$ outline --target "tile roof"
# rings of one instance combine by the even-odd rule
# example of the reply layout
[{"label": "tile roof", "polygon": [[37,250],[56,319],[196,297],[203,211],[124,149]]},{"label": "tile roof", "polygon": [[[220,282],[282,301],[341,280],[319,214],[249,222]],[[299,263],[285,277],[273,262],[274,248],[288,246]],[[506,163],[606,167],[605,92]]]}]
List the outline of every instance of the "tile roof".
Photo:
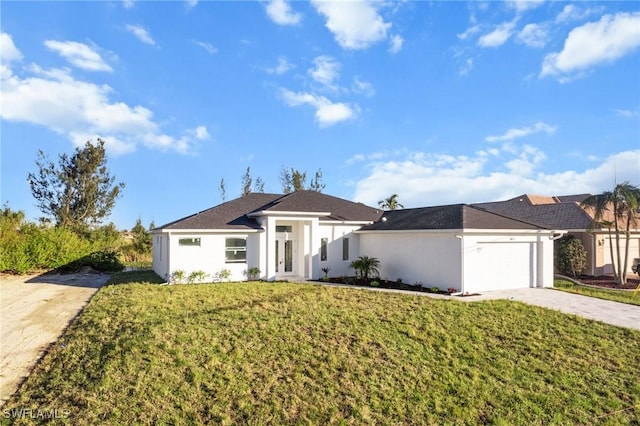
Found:
[{"label": "tile roof", "polygon": [[203,211],[177,220],[156,228],[157,229],[262,229],[256,219],[246,215],[263,211],[278,212],[331,213],[326,217],[320,217],[320,221],[356,221],[369,222],[377,220],[382,216],[382,211],[362,204],[349,201],[314,191],[299,191],[288,194],[277,194],[251,193]]},{"label": "tile roof", "polygon": [[397,210],[385,212],[382,220],[366,226],[361,230],[440,230],[463,229],[524,230],[536,230],[544,227],[488,211],[471,205],[461,204],[451,205]]},{"label": "tile roof", "polygon": [[544,227],[552,229],[586,229],[591,226],[592,220],[588,214],[580,207],[579,203],[573,200],[582,200],[587,197],[581,195],[554,197],[558,202],[551,204],[533,204],[527,194],[504,201],[472,204],[475,206],[496,213],[533,223],[539,224]]}]

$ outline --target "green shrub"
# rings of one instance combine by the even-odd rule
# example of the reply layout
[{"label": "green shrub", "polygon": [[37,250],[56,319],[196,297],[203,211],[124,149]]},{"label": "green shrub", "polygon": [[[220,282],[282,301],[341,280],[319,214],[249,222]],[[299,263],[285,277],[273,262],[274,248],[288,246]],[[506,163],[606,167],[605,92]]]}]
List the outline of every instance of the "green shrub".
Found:
[{"label": "green shrub", "polygon": [[198,271],[194,271],[189,274],[187,278],[187,283],[193,284],[194,283],[201,283],[205,281],[208,275],[208,274],[203,271],[199,270]]},{"label": "green shrub", "polygon": [[562,274],[577,277],[586,267],[586,260],[587,256],[586,251],[581,241],[575,235],[566,235],[555,242],[555,255],[556,269]]},{"label": "green shrub", "polygon": [[437,287],[431,287],[430,290],[430,292],[435,293],[439,293],[440,291],[441,290]]},{"label": "green shrub", "polygon": [[381,284],[378,281],[374,280],[370,282],[370,286],[375,287],[377,287]]},{"label": "green shrub", "polygon": [[169,280],[171,284],[180,284],[184,282],[185,280],[186,274],[184,270],[179,269],[172,272]]}]

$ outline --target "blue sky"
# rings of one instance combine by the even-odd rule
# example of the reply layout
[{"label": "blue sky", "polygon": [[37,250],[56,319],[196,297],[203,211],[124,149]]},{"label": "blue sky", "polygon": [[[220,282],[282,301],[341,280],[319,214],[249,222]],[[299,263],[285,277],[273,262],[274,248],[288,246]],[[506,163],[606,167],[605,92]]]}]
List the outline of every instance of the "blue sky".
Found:
[{"label": "blue sky", "polygon": [[2,2],[0,46],[2,174],[1,201],[35,219],[40,216],[26,180],[40,148],[52,158],[98,137],[106,140],[109,169],[126,187],[109,219],[122,229],[132,228],[137,218],[158,225],[221,203],[220,179],[226,182],[226,200],[238,197],[245,168],[265,182],[265,192],[281,193],[280,171],[287,166],[312,174],[321,168],[326,193],[376,206],[378,201],[396,192],[405,207],[501,200],[524,193],[545,194],[597,193],[611,188],[616,180],[640,184],[640,2],[493,1],[489,2],[350,2],[298,1],[230,2],[193,0],[184,2]]}]

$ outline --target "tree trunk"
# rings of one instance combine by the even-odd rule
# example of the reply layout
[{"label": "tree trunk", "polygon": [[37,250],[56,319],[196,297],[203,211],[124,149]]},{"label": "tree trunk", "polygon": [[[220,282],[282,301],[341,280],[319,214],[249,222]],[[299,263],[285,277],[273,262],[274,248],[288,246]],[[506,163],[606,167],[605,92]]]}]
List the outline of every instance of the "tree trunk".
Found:
[{"label": "tree trunk", "polygon": [[626,241],[625,249],[624,266],[621,272],[621,278],[622,284],[626,284],[627,278],[628,257],[629,253],[630,235],[631,216],[630,213],[627,216],[626,230],[625,235],[625,243]]},{"label": "tree trunk", "polygon": [[609,242],[610,254],[612,265],[614,277],[617,283],[617,275],[618,277],[614,254],[613,247],[613,236],[611,231],[611,227],[609,227],[608,230]]}]

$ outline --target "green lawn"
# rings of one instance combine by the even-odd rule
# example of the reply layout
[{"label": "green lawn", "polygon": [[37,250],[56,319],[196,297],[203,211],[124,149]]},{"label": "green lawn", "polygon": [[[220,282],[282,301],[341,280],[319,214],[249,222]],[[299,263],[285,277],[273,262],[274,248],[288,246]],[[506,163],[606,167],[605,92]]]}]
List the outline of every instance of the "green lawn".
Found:
[{"label": "green lawn", "polygon": [[554,282],[554,288],[559,290],[603,299],[635,305],[640,305],[640,292],[634,296],[633,291],[615,290],[601,289],[588,286],[578,285],[566,280],[560,279],[556,279]]},{"label": "green lawn", "polygon": [[[640,418],[640,333],[506,300],[471,303],[308,284],[241,283],[163,286],[137,283],[104,286],[28,379],[18,395],[5,405],[1,422],[8,423],[7,410],[26,408],[33,410],[68,410],[69,418],[59,420],[75,425],[110,424],[442,424],[630,424]],[[135,279],[152,281],[138,272]],[[118,282],[125,282],[127,274],[120,274]]]}]

